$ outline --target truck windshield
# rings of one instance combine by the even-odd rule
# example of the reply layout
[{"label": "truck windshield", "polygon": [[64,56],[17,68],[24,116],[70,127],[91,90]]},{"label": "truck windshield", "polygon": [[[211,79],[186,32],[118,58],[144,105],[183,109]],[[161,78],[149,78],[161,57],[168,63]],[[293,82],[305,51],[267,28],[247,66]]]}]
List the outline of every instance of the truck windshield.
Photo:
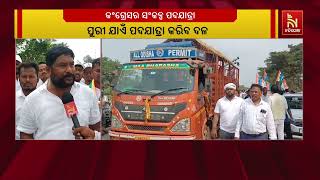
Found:
[{"label": "truck windshield", "polygon": [[[148,63],[144,64],[130,64],[124,65],[117,83],[114,90],[121,92],[126,92],[126,94],[142,94],[151,95],[165,91],[169,89],[173,89],[178,88],[174,91],[169,91],[164,94],[177,94],[183,92],[188,92],[193,90],[194,82],[194,74],[191,73],[189,64],[184,63]],[[183,86],[185,88],[179,88]]]}]

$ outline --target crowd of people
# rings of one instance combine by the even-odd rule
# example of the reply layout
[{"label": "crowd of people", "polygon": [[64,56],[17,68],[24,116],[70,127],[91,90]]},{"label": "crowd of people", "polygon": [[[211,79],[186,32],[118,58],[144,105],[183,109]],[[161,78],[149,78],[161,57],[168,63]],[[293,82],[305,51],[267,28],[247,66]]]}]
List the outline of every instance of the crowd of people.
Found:
[{"label": "crowd of people", "polygon": [[[237,91],[236,85],[232,83],[229,83],[224,86],[225,96],[219,99],[216,104],[214,111],[214,115],[211,132],[211,137],[215,139],[217,138],[222,139],[264,140],[270,139],[271,140],[284,140],[285,124],[290,130],[290,122],[289,127],[285,121],[286,118],[293,118],[285,98],[276,84],[271,87],[271,94],[269,97],[267,88],[263,87],[258,84],[252,84],[246,94],[242,94]],[[292,136],[289,132],[287,136]]]},{"label": "crowd of people", "polygon": [[[45,62],[41,62],[37,64],[32,62],[25,63],[18,54],[16,57],[16,139],[64,139],[68,140],[77,139],[101,139],[101,111],[99,107],[100,103],[101,90],[100,83],[100,58],[96,59],[91,63],[87,63],[83,65],[74,63],[74,52],[67,47],[61,46],[50,49],[46,55]],[[76,109],[76,117],[79,122],[80,127],[75,128],[73,122],[66,112],[66,110],[62,101],[62,97],[66,92],[70,92],[73,98]]]}]

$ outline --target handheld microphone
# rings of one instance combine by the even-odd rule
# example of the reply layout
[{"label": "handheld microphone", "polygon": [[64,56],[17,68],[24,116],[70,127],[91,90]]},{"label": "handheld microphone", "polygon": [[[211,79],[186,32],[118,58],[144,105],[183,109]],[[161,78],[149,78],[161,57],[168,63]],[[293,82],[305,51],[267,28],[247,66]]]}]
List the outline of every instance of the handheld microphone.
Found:
[{"label": "handheld microphone", "polygon": [[67,116],[72,119],[74,126],[74,128],[79,128],[80,126],[77,116],[78,111],[74,102],[74,99],[71,93],[69,92],[65,92],[62,97],[62,101],[64,105],[64,107],[66,111]]}]

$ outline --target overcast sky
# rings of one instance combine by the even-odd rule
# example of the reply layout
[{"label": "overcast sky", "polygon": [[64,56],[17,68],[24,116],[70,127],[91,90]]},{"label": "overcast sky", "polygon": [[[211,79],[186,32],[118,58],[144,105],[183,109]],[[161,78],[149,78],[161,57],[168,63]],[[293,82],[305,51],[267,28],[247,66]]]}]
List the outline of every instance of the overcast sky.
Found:
[{"label": "overcast sky", "polygon": [[[232,60],[239,57],[240,67],[240,84],[248,87],[255,82],[255,77],[257,72],[257,68],[265,66],[264,60],[269,57],[269,53],[275,51],[279,51],[288,50],[288,44],[297,44],[302,43],[302,39],[200,39],[210,46],[218,50],[224,54],[228,58]],[[163,42],[166,39],[102,39],[102,56],[118,60],[122,63],[126,63],[130,61],[129,53],[130,51],[143,49],[149,44],[155,44]]]},{"label": "overcast sky", "polygon": [[75,61],[78,60],[82,63],[83,63],[83,57],[87,56],[85,55],[90,55],[93,59],[96,58],[100,57],[101,45],[101,40],[99,39],[55,39],[57,40],[56,43],[60,43],[63,42],[67,44],[72,51],[73,49],[73,51],[75,55]]}]

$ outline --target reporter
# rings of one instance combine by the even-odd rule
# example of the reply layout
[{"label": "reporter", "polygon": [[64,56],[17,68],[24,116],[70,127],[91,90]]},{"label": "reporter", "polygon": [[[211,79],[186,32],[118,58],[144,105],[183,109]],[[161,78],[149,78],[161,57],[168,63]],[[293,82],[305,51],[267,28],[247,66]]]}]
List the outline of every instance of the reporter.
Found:
[{"label": "reporter", "polygon": [[73,122],[70,117],[67,116],[65,108],[62,99],[63,94],[70,92],[74,98],[74,103],[77,108],[77,117],[81,126],[87,127],[93,130],[100,131],[101,125],[100,127],[101,116],[99,111],[98,102],[93,92],[90,88],[75,81],[74,72],[75,71],[74,64],[74,54],[72,50],[66,47],[59,46],[50,49],[46,57],[46,62],[48,66],[50,77],[45,83],[26,97],[23,107],[21,109],[21,118],[17,125],[17,129],[20,133],[21,139],[61,140],[63,139],[68,140],[76,139],[72,131]]}]

